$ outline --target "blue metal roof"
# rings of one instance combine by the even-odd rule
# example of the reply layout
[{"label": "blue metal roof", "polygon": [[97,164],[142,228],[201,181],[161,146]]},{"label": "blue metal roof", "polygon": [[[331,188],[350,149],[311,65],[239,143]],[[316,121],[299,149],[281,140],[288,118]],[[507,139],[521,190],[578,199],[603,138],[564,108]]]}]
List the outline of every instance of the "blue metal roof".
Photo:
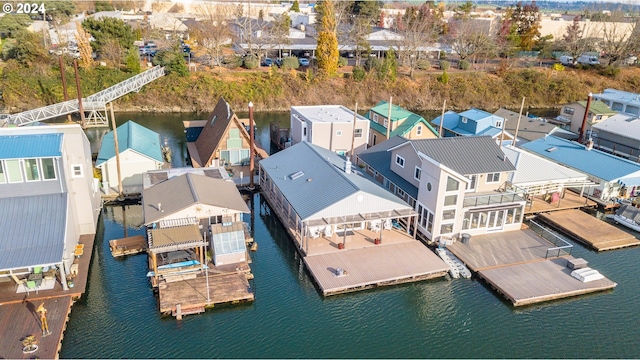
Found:
[{"label": "blue metal roof", "polygon": [[527,150],[579,171],[596,177],[606,181],[614,181],[623,178],[636,177],[640,177],[640,164],[635,163],[601,151],[593,149],[589,151],[581,144],[563,139],[553,136],[548,136],[522,145],[521,147]]},{"label": "blue metal roof", "polygon": [[486,118],[493,117],[494,115],[488,112],[479,109],[473,108],[468,110],[467,110],[459,114],[461,117],[465,117],[473,121],[478,121],[482,120]]},{"label": "blue metal roof", "polygon": [[4,270],[60,263],[63,259],[63,254],[65,243],[67,208],[67,193],[4,198],[0,198],[0,251],[0,270]]},{"label": "blue metal roof", "polygon": [[[130,149],[159,162],[164,162],[162,154],[160,139],[159,134],[136,123],[131,120],[117,127],[117,131],[119,147],[119,152],[121,153],[128,149]],[[97,167],[115,156],[115,151],[113,130],[104,136],[96,162]]]},{"label": "blue metal roof", "polygon": [[61,150],[63,133],[54,133],[52,134],[22,135],[14,135],[0,136],[0,159],[34,158],[49,157],[59,157],[62,155]]}]

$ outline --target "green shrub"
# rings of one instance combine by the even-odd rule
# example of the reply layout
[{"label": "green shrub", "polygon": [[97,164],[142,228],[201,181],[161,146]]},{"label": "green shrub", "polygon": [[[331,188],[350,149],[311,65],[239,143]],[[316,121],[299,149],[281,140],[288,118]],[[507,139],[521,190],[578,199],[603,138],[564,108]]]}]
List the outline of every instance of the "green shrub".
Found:
[{"label": "green shrub", "polygon": [[448,84],[449,80],[449,76],[445,69],[440,77],[439,75],[437,80],[444,84]]},{"label": "green shrub", "polygon": [[366,71],[370,71],[377,68],[381,66],[382,63],[378,58],[374,57],[369,57],[365,62],[365,63],[364,67]]},{"label": "green shrub", "polygon": [[422,70],[429,70],[431,67],[431,63],[427,60],[421,59],[423,60],[418,60],[416,65],[417,69]]},{"label": "green shrub", "polygon": [[339,57],[338,62],[338,67],[348,66],[348,62],[347,58],[343,57]]},{"label": "green shrub", "polygon": [[247,57],[246,59],[245,57],[243,64],[246,69],[254,69],[258,67],[259,66],[259,62],[257,58],[253,57]]},{"label": "green shrub", "polygon": [[565,70],[565,66],[560,63],[556,63],[551,66],[552,70],[559,71],[563,71]]},{"label": "green shrub", "polygon": [[450,68],[450,62],[445,60],[441,60],[440,59],[439,64],[440,69],[445,70],[445,71]]},{"label": "green shrub", "polygon": [[360,66],[355,66],[352,71],[353,79],[358,82],[363,80],[365,78],[366,74],[366,72],[364,68]]},{"label": "green shrub", "polygon": [[598,71],[599,74],[605,76],[609,77],[614,78],[618,76],[620,72],[620,68],[618,67],[609,65]]},{"label": "green shrub", "polygon": [[469,61],[465,60],[461,60],[459,63],[459,68],[463,70],[467,70],[470,69],[471,65],[471,63]]},{"label": "green shrub", "polygon": [[447,58],[447,53],[444,51],[440,51],[439,59],[444,60]]},{"label": "green shrub", "polygon": [[225,68],[233,69],[237,68],[243,65],[243,61],[242,58],[235,55],[228,55],[223,57],[222,62],[222,66],[227,67]]},{"label": "green shrub", "polygon": [[292,57],[285,57],[282,61],[282,68],[287,69],[298,69],[300,65],[299,62],[298,58],[294,56],[290,56]]}]

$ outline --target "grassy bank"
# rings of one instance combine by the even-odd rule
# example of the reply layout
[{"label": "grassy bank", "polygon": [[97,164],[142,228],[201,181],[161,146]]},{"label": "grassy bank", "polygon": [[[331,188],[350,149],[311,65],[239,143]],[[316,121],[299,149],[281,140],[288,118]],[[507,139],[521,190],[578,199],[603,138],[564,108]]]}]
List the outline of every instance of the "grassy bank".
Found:
[{"label": "grassy bank", "polygon": [[[640,88],[640,68],[625,68],[615,77],[602,76],[595,70],[567,70],[553,73],[549,68],[518,69],[501,73],[452,71],[449,75],[449,82],[445,84],[438,80],[439,72],[419,73],[412,79],[403,75],[393,82],[379,80],[370,75],[359,83],[347,76],[319,82],[310,72],[286,71],[273,68],[266,71],[228,70],[194,72],[185,77],[168,75],[145,86],[141,92],[127,95],[115,102],[115,108],[120,111],[176,112],[210,112],[221,95],[238,111],[242,111],[251,100],[259,111],[287,111],[291,105],[339,104],[352,108],[357,101],[360,109],[370,108],[379,101],[393,96],[395,104],[417,111],[440,109],[446,98],[448,108],[460,110],[472,107],[491,109],[501,107],[518,108],[523,96],[527,97],[526,106],[539,108],[552,107],[572,101],[585,99],[589,92],[597,93],[608,87],[635,92]],[[10,62],[4,65],[0,87],[4,108],[12,113],[62,101],[64,97],[58,67],[43,65],[25,68]],[[81,71],[82,95],[87,96],[125,79],[133,75],[114,69],[97,68]],[[66,75],[69,97],[77,97],[72,67],[67,67]]]}]

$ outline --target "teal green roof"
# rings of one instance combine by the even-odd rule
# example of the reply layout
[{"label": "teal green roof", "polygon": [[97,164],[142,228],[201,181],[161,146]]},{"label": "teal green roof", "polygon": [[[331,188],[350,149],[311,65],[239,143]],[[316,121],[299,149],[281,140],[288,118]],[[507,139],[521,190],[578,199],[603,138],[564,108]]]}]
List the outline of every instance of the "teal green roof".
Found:
[{"label": "teal green roof", "polygon": [[[593,100],[589,106],[589,111],[594,114],[616,114],[616,111],[611,110],[605,103],[599,100]],[[578,101],[578,103],[582,106],[586,108],[587,101]]]},{"label": "teal green roof", "polygon": [[[128,149],[130,149],[159,162],[164,162],[161,147],[159,134],[132,121],[129,121],[117,127],[119,151],[121,153]],[[98,166],[115,156],[115,151],[113,130],[104,136],[102,142],[96,162],[96,166]]]},{"label": "teal green roof", "polygon": [[[393,122],[406,119],[406,120],[392,131],[390,133],[389,137],[400,136],[404,136],[410,132],[414,127],[420,123],[424,124],[430,132],[437,136],[438,132],[421,116],[400,107],[396,105],[392,105],[392,109],[391,118]],[[386,118],[388,115],[389,106],[387,101],[382,101],[370,110]],[[365,116],[370,119],[370,127],[374,130],[382,134],[386,134],[387,129],[382,125],[374,121],[369,118],[369,113]]]}]

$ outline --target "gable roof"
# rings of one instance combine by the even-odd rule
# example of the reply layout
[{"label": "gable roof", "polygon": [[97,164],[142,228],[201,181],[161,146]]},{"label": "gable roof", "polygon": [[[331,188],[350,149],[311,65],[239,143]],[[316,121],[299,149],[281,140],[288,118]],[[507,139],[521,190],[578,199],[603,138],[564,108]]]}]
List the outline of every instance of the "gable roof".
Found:
[{"label": "gable roof", "polygon": [[50,265],[62,262],[65,243],[67,208],[67,193],[4,198],[0,198],[0,257],[0,269],[6,270],[41,265]]},{"label": "gable roof", "polygon": [[[487,112],[483,110],[473,108],[458,114],[452,111],[447,111],[444,116],[443,128],[462,136],[477,136],[486,135],[494,137],[494,138],[502,132],[502,129],[493,125],[494,121],[499,119],[504,123],[504,118]],[[438,116],[430,122],[437,127],[439,127],[442,116]],[[486,127],[486,122],[481,121],[487,119],[491,119],[491,124]],[[460,124],[463,118],[469,119],[470,123],[466,123]],[[506,130],[504,134],[508,134]]]},{"label": "gable roof", "polygon": [[391,211],[396,210],[413,211],[406,203],[359,173],[352,170],[348,175],[343,171],[345,159],[333,152],[307,142],[302,142],[279,152],[260,162],[260,166],[269,176],[303,221],[307,220]]},{"label": "gable roof", "polygon": [[203,129],[195,142],[195,147],[197,150],[199,158],[201,162],[200,167],[205,166],[211,162],[215,155],[215,153],[232,121],[236,123],[243,137],[248,141],[249,137],[244,126],[239,122],[238,118],[224,98],[221,96],[213,111],[210,115]]},{"label": "gable roof", "polygon": [[51,134],[17,135],[8,135],[0,136],[0,159],[10,159],[52,157],[60,157],[62,154],[61,150],[63,133],[54,133]]},{"label": "gable roof", "polygon": [[471,108],[471,109],[465,111],[459,114],[460,117],[465,117],[473,121],[479,121],[485,119],[489,117],[494,117],[494,115],[486,111],[475,108]]},{"label": "gable roof", "polygon": [[[437,136],[437,131],[421,116],[400,107],[396,105],[392,105],[391,121],[393,122],[405,119],[400,125],[390,132],[389,138],[396,136],[404,136],[411,131],[414,127],[420,123],[424,124],[430,132]],[[382,101],[370,110],[387,118],[388,112],[389,107],[387,101]],[[369,112],[366,113],[366,118],[370,120],[370,127],[381,134],[386,134],[386,127],[369,118]]]},{"label": "gable roof", "polygon": [[[130,120],[116,128],[117,132],[119,149],[120,154],[129,149],[158,162],[163,163],[163,159],[159,134]],[[95,166],[98,166],[107,161],[115,156],[114,135],[112,130],[103,137]]]},{"label": "gable roof", "polygon": [[[250,212],[239,191],[234,183],[201,175],[186,173],[186,174],[172,178],[143,190],[143,204],[145,224],[152,223],[195,204],[201,204],[225,208],[244,213]],[[161,204],[161,210],[156,204]]]},{"label": "gable roof", "polygon": [[449,137],[434,139],[416,140],[412,140],[411,143],[418,152],[438,162],[463,175],[467,175],[496,172],[507,172],[516,170],[512,163],[507,159],[501,149],[490,136],[471,136],[469,137]]},{"label": "gable roof", "polygon": [[618,136],[632,139],[636,141],[640,138],[640,120],[637,115],[634,115],[619,113],[599,123],[595,124],[592,128],[598,132],[607,132]]},{"label": "gable roof", "polygon": [[[396,121],[408,118],[413,113],[397,105],[392,104],[391,109],[391,122]],[[372,111],[386,118],[388,116],[389,108],[389,103],[386,101],[380,101],[377,105],[370,109]],[[367,119],[369,113],[367,111]]]},{"label": "gable roof", "polygon": [[542,183],[546,183],[552,181],[579,181],[587,179],[587,175],[567,167],[551,161],[533,153],[510,146],[506,146],[501,148],[509,160],[514,164],[517,169],[512,178],[511,182],[517,185],[521,184]]},{"label": "gable roof", "polygon": [[[528,117],[523,114],[520,120],[520,122],[517,135],[520,140],[531,141],[543,137],[557,127],[551,123],[543,121],[539,118],[532,118]],[[515,130],[518,125],[518,121],[519,113],[507,109],[501,108],[494,113],[494,114],[503,118],[506,120],[505,124],[505,129],[515,135]]]},{"label": "gable roof", "polygon": [[633,174],[640,173],[640,164],[635,163],[607,153],[594,149],[587,151],[584,145],[553,136],[550,136],[522,145],[522,148],[585,173],[607,181],[613,181]]},{"label": "gable roof", "polygon": [[357,155],[357,157],[373,168],[408,194],[415,199],[417,199],[418,193],[418,188],[390,169],[390,165],[392,160],[392,152],[387,150],[408,142],[408,140],[399,136],[394,136],[368,149]]},{"label": "gable roof", "polygon": [[[616,111],[611,110],[608,105],[607,105],[603,102],[599,100],[592,100],[590,105],[589,106],[589,112],[593,113],[594,114],[616,114]],[[582,107],[586,108],[587,101],[578,101],[577,103],[581,105]]]}]

